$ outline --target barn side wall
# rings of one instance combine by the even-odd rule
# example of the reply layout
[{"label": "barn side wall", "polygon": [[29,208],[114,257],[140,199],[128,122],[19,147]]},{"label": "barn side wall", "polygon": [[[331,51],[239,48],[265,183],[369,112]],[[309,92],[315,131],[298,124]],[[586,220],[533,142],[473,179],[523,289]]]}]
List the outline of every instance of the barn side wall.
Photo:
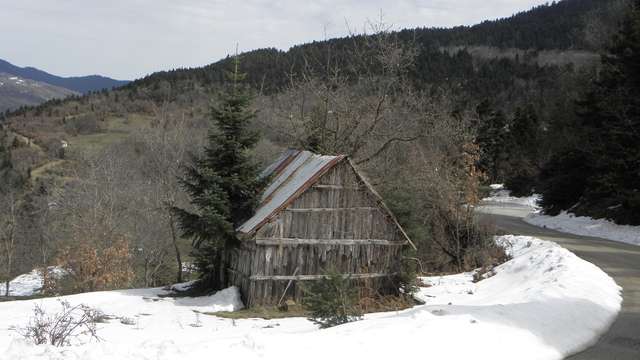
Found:
[{"label": "barn side wall", "polygon": [[343,161],[332,169],[273,220],[259,229],[252,239],[245,241],[241,249],[236,253],[230,275],[232,283],[240,287],[248,306],[277,304],[285,293],[284,299],[301,300],[302,294],[299,282],[314,281],[321,277],[326,269],[332,268],[342,273],[353,275],[354,281],[382,293],[394,291],[390,277],[398,271],[401,251],[405,241],[395,223],[389,218],[366,186],[358,180],[349,162]]}]

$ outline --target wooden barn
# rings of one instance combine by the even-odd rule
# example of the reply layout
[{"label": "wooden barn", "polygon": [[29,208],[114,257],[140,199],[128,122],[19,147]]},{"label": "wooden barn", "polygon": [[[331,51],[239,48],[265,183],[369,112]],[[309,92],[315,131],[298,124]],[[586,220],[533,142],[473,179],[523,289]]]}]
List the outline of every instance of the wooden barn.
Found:
[{"label": "wooden barn", "polygon": [[300,300],[302,295],[298,282],[321,279],[325,269],[332,268],[381,293],[395,291],[392,279],[399,271],[401,259],[401,251],[404,246],[414,246],[395,218],[378,195],[346,156],[323,156],[306,151],[288,150],[274,163],[264,170],[261,176],[270,178],[271,182],[262,195],[261,202],[254,216],[237,228],[242,245],[231,255],[229,273],[230,283],[239,287],[246,306],[275,305],[284,299]]}]

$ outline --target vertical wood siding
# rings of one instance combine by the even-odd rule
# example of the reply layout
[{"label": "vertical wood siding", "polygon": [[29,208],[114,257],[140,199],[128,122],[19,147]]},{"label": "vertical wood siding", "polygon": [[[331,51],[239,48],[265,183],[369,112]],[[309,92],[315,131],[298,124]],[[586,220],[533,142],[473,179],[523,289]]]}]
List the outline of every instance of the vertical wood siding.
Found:
[{"label": "vertical wood siding", "polygon": [[[361,285],[366,285],[380,292],[392,291],[389,278],[399,270],[401,250],[405,240],[395,223],[388,218],[366,186],[358,180],[351,165],[346,161],[342,161],[322,177],[317,182],[277,216],[259,229],[253,238],[243,241],[242,247],[231,255],[229,275],[231,283],[239,287],[248,306],[276,304],[283,294],[291,276],[303,276],[306,280],[294,280],[285,297],[300,301],[303,294],[298,282],[312,281],[313,275],[322,275],[325,270],[331,268],[345,274],[354,274],[369,278],[357,280]],[[269,279],[270,276],[279,276],[279,279]]]}]

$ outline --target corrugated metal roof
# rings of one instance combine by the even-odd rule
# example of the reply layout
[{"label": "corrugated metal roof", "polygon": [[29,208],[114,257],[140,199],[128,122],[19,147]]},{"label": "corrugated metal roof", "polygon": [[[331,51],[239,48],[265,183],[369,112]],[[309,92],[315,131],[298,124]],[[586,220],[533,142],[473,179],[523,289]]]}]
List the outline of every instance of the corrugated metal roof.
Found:
[{"label": "corrugated metal roof", "polygon": [[316,180],[334,165],[346,157],[343,156],[333,156],[319,155],[306,151],[288,150],[275,162],[264,170],[261,176],[274,176],[274,178],[262,195],[261,203],[253,217],[241,225],[237,230],[243,233],[250,233],[256,230],[303,192]]},{"label": "corrugated metal roof", "polygon": [[293,149],[289,149],[283,153],[276,161],[271,164],[260,173],[259,177],[262,178],[268,177],[275,173],[279,173],[282,169],[288,165],[289,161],[295,157],[300,151]]}]

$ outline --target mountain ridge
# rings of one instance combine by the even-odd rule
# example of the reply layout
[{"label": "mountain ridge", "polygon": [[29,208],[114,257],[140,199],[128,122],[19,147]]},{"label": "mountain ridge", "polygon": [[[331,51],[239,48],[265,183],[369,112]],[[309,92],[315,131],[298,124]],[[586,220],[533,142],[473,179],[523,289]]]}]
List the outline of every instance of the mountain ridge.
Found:
[{"label": "mountain ridge", "polygon": [[131,81],[125,80],[118,80],[100,75],[96,75],[65,77],[54,75],[47,72],[31,66],[25,67],[20,67],[0,58],[0,72],[11,74],[27,79],[41,82],[71,90],[75,92],[85,94],[92,91],[98,91],[104,89],[110,89],[114,87],[119,87],[125,85]]}]

